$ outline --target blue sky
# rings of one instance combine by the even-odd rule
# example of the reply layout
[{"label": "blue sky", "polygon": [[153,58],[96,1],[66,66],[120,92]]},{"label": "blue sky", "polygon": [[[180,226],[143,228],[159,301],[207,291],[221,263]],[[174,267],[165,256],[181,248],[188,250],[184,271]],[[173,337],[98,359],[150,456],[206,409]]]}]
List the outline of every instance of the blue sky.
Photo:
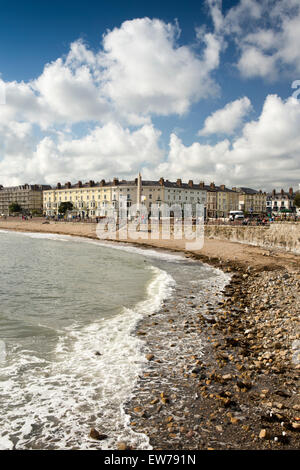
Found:
[{"label": "blue sky", "polygon": [[179,1],[123,2],[63,1],[2,1],[0,21],[0,89],[5,90],[6,102],[0,106],[0,184],[17,184],[27,182],[46,182],[53,184],[60,180],[110,178],[114,176],[131,177],[141,170],[144,177],[189,178],[233,185],[246,185],[268,189],[273,187],[297,185],[299,180],[300,144],[298,134],[300,122],[299,102],[292,98],[291,82],[300,78],[300,52],[296,49],[300,39],[300,0]]}]

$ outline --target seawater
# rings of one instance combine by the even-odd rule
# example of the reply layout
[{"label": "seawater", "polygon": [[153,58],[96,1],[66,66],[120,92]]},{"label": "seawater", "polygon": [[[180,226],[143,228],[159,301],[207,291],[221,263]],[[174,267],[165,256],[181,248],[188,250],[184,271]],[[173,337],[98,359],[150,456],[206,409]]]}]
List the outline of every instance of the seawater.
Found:
[{"label": "seawater", "polygon": [[[116,245],[112,247],[104,243],[80,238],[47,234],[17,233],[1,231],[0,236],[0,257],[1,261],[0,296],[0,449],[115,449],[118,441],[124,440],[139,449],[151,449],[146,435],[135,433],[128,424],[129,418],[125,413],[123,405],[128,398],[146,362],[143,352],[143,340],[133,333],[140,319],[160,309],[164,300],[173,295],[176,284],[188,281],[193,283],[218,280],[217,270],[194,263],[181,256],[129,246]],[[109,437],[99,443],[89,437],[90,428],[94,426]]]}]

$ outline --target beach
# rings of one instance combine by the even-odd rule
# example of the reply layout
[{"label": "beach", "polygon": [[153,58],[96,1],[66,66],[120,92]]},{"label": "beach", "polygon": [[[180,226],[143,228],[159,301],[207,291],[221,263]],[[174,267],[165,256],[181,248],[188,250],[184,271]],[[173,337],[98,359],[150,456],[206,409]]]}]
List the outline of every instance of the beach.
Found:
[{"label": "beach", "polygon": [[[203,291],[200,299],[198,288],[191,283],[179,286],[171,297],[165,300],[161,310],[144,316],[138,325],[134,334],[143,340],[143,353],[146,359],[146,365],[125,408],[130,419],[129,424],[133,431],[146,434],[153,449],[299,449],[300,408],[299,393],[300,345],[299,322],[300,261],[298,256],[290,253],[221,240],[206,239],[202,251],[186,252],[184,240],[139,240],[133,242],[144,249],[151,248],[179,252],[195,262],[204,262],[224,272],[218,285]],[[18,231],[61,234],[96,239],[95,224],[54,222],[44,223],[39,219],[24,221],[12,218],[0,221],[0,229]],[[120,442],[117,448],[128,449],[128,442]]]}]

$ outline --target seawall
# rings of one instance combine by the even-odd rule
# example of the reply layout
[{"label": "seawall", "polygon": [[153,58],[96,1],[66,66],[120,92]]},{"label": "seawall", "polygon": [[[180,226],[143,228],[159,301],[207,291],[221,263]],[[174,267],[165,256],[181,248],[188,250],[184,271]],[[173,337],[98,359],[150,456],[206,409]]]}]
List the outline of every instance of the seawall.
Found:
[{"label": "seawall", "polygon": [[293,253],[300,254],[300,224],[286,223],[288,224],[275,224],[268,226],[238,226],[216,225],[209,225],[205,226],[205,235],[207,238],[214,239],[225,240],[258,246],[270,249],[274,248],[284,250]]}]

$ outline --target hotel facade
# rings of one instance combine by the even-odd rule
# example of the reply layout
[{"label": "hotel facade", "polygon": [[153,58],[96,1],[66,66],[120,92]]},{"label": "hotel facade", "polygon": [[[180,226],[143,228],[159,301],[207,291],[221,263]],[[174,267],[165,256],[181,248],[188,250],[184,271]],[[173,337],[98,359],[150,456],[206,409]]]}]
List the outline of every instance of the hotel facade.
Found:
[{"label": "hotel facade", "polygon": [[268,214],[277,215],[288,213],[293,214],[297,213],[297,209],[294,203],[294,200],[296,196],[296,192],[290,187],[288,193],[282,189],[277,193],[275,189],[267,195],[267,202],[266,202]]},{"label": "hotel facade", "polygon": [[158,180],[144,180],[140,175],[133,180],[120,180],[116,177],[111,181],[102,180],[98,182],[90,181],[86,183],[79,181],[74,185],[69,182],[64,185],[58,183],[55,188],[50,188],[43,191],[43,211],[46,216],[58,216],[60,203],[71,202],[73,206],[73,210],[69,212],[69,216],[76,216],[94,218],[108,216],[112,208],[118,213],[126,211],[126,215],[130,215],[131,207],[136,206],[147,209],[147,214],[151,214],[153,203],[160,209],[160,215],[164,216],[164,210],[174,216],[174,206],[180,206],[183,213],[187,204],[191,209],[192,216],[196,216],[197,203],[204,205],[204,216],[211,219],[228,218],[230,211],[242,210],[246,213],[265,214],[267,207],[267,197],[266,193],[248,188],[234,188],[230,189],[223,185],[218,186],[213,183],[207,185],[203,182],[196,183],[191,180],[186,183],[179,179],[175,182],[162,178]]},{"label": "hotel facade", "polygon": [[50,190],[52,186],[46,185],[39,185],[37,184],[33,185],[25,184],[21,185],[12,187],[4,187],[0,185],[0,215],[9,215],[9,208],[11,204],[16,203],[21,207],[23,213],[42,213],[43,209],[43,190]]},{"label": "hotel facade", "polygon": [[244,187],[238,188],[232,188],[239,193],[239,210],[242,210],[246,214],[265,214],[267,209],[267,194],[261,190],[258,191],[253,189]]},{"label": "hotel facade", "polygon": [[130,214],[130,208],[134,205],[141,207],[145,207],[150,214],[153,203],[156,204],[161,210],[165,207],[169,207],[172,213],[172,205],[179,205],[183,211],[186,203],[191,207],[192,215],[196,215],[196,204],[202,204],[206,208],[206,201],[207,191],[202,184],[194,184],[193,180],[185,184],[179,179],[175,182],[171,182],[162,178],[158,181],[143,181],[140,175],[135,180],[129,181],[116,178],[108,182],[104,180],[97,183],[90,181],[84,184],[80,181],[74,185],[68,182],[63,187],[59,182],[55,188],[44,191],[43,196],[43,202],[44,214],[48,216],[57,216],[60,204],[64,202],[71,202],[73,206],[72,214],[76,216],[93,218],[107,216],[111,208],[115,209],[118,212],[122,210]]}]

